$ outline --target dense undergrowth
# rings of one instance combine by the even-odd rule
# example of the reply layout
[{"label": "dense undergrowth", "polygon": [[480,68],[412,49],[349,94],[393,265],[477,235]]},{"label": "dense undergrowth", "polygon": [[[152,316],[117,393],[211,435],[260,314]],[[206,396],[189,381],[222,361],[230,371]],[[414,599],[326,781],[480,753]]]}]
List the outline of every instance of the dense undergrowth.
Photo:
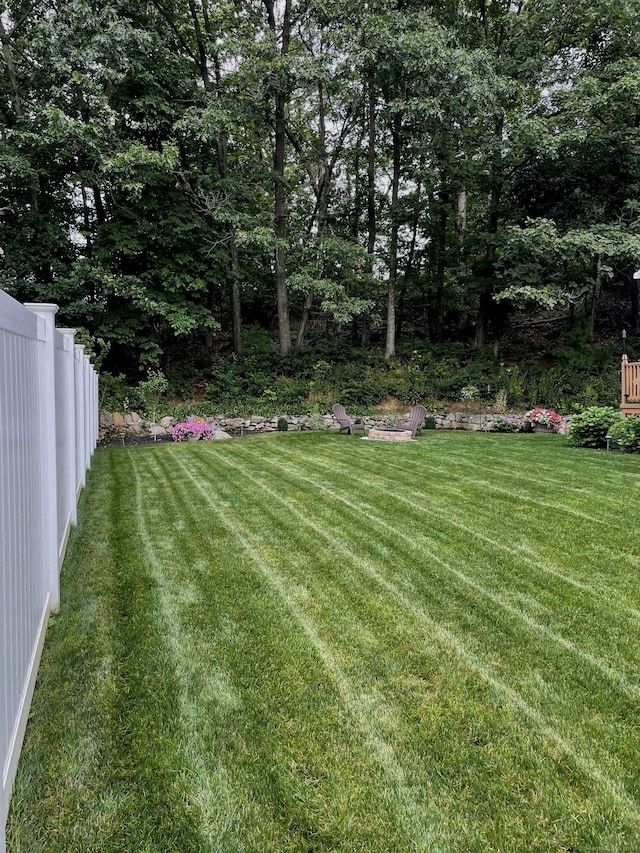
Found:
[{"label": "dense undergrowth", "polygon": [[[523,410],[539,405],[567,413],[595,405],[619,406],[620,346],[615,342],[591,345],[585,330],[577,329],[557,346],[538,352],[517,347],[497,356],[490,350],[476,350],[461,344],[430,344],[413,339],[404,342],[395,359],[386,362],[380,350],[347,348],[326,339],[284,357],[279,356],[264,329],[253,329],[247,335],[244,356],[225,355],[211,368],[199,368],[191,362],[165,368],[169,386],[161,407],[162,413],[180,417],[186,413],[213,415],[221,412],[239,414],[252,413],[272,415],[274,411],[294,411],[301,414],[327,410],[337,401],[360,413],[391,397],[404,406],[423,403],[432,408],[445,403],[463,402],[485,405],[497,412]],[[140,383],[130,382],[123,376],[101,375],[101,407],[112,410],[134,409],[148,411],[150,407]]]}]

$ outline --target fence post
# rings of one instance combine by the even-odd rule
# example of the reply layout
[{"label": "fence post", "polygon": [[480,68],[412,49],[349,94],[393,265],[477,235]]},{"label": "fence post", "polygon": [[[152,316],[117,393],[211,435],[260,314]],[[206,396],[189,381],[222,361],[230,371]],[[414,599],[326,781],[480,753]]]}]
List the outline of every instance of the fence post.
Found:
[{"label": "fence post", "polygon": [[60,605],[57,529],[57,499],[56,438],[55,361],[54,317],[58,310],[58,305],[43,303],[33,303],[24,305],[38,316],[37,378],[36,379],[39,399],[38,414],[38,427],[41,463],[41,509],[42,515],[43,577],[50,592],[51,611],[58,612]]},{"label": "fence post", "polygon": [[71,524],[77,524],[76,478],[75,473],[76,448],[75,389],[74,367],[75,363],[74,337],[77,330],[69,328],[57,330],[68,339],[68,358],[65,358],[65,379],[68,395],[65,410],[65,428],[72,446],[69,455],[74,464],[68,466],[65,472],[66,480],[64,486],[67,497],[67,503],[71,508]]},{"label": "fence post", "polygon": [[76,499],[85,483],[85,436],[84,413],[85,409],[84,390],[84,345],[74,344],[75,361],[74,365],[75,387],[75,412],[76,434]]},{"label": "fence post", "polygon": [[84,354],[83,359],[84,363],[83,367],[84,383],[85,392],[83,416],[85,436],[85,456],[84,465],[86,471],[90,466],[93,452],[92,443],[92,425],[93,421],[92,410],[92,398],[90,378],[90,372],[91,366],[89,356]]},{"label": "fence post", "polygon": [[99,417],[99,413],[98,409],[99,403],[98,391],[99,387],[99,381],[98,374],[94,366],[91,364],[92,387],[93,391],[92,396],[92,453],[94,452],[97,446],[99,425],[98,421]]}]

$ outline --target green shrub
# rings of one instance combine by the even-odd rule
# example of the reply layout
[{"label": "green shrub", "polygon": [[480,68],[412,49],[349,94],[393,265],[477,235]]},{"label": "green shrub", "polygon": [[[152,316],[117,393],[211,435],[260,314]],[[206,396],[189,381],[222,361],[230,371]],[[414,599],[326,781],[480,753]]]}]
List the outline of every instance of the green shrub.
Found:
[{"label": "green shrub", "polygon": [[119,374],[115,376],[107,372],[99,374],[99,408],[111,412],[118,411],[122,411],[130,408],[130,402],[134,396],[135,390],[128,384],[124,374]]},{"label": "green shrub", "polygon": [[162,371],[158,370],[149,371],[147,380],[140,382],[138,386],[138,395],[144,406],[145,413],[154,423],[157,419],[161,398],[166,394],[169,384]]},{"label": "green shrub", "polygon": [[323,417],[321,413],[316,411],[311,414],[308,419],[307,424],[308,428],[312,430],[325,430],[325,422]]},{"label": "green shrub", "polygon": [[364,367],[361,365],[356,364],[346,366],[342,372],[341,381],[341,386],[338,397],[338,401],[347,407],[360,406],[371,406],[380,402],[388,394],[388,385],[381,376],[378,384],[374,372],[371,368]]},{"label": "green shrub", "polygon": [[165,404],[162,409],[162,414],[175,418],[178,422],[185,421],[192,416],[211,418],[216,415],[226,413],[224,409],[211,402],[205,401],[196,402],[192,401],[181,403]]},{"label": "green shrub", "polygon": [[277,430],[285,432],[288,431],[288,419],[285,417],[280,417],[277,422]]},{"label": "green shrub", "polygon": [[505,416],[497,419],[493,424],[492,431],[506,433],[514,433],[522,431],[525,425],[519,418]]},{"label": "green shrub", "polygon": [[423,429],[428,430],[436,430],[436,421],[434,415],[428,415],[425,419]]},{"label": "green shrub", "polygon": [[623,452],[632,453],[640,453],[640,418],[634,417],[622,418],[611,426],[609,433],[612,443],[617,443]]},{"label": "green shrub", "polygon": [[612,407],[606,406],[591,406],[573,417],[569,437],[570,442],[575,446],[597,448],[606,446],[606,436],[612,427],[621,417],[620,413]]},{"label": "green shrub", "polygon": [[308,384],[304,380],[300,380],[281,377],[273,382],[268,389],[263,392],[262,397],[266,399],[272,396],[276,409],[288,411],[295,409],[298,412],[302,411],[305,407],[308,390]]}]

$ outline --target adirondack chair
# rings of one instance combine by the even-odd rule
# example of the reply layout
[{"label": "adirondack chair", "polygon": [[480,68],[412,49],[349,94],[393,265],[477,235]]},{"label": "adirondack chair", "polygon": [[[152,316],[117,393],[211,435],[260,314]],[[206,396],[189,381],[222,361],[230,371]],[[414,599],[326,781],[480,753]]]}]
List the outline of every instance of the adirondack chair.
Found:
[{"label": "adirondack chair", "polygon": [[339,432],[347,429],[352,437],[357,429],[364,431],[365,427],[361,420],[353,420],[347,416],[344,406],[341,404],[335,404],[333,407],[333,414],[340,427]]},{"label": "adirondack chair", "polygon": [[428,412],[425,407],[420,405],[418,405],[411,408],[408,421],[400,426],[410,429],[413,437],[421,430]]}]

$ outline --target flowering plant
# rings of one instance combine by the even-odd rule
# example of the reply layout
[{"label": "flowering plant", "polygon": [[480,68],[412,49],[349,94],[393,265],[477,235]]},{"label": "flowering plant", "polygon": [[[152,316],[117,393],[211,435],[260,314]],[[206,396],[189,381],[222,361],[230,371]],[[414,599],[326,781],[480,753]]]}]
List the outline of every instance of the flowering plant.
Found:
[{"label": "flowering plant", "polygon": [[172,430],[172,440],[178,442],[183,441],[193,437],[204,440],[213,440],[214,438],[210,425],[205,421],[194,419],[175,425]]},{"label": "flowering plant", "polygon": [[526,413],[525,417],[528,422],[533,425],[538,425],[545,426],[556,431],[563,424],[562,418],[556,411],[540,408],[536,408]]}]

